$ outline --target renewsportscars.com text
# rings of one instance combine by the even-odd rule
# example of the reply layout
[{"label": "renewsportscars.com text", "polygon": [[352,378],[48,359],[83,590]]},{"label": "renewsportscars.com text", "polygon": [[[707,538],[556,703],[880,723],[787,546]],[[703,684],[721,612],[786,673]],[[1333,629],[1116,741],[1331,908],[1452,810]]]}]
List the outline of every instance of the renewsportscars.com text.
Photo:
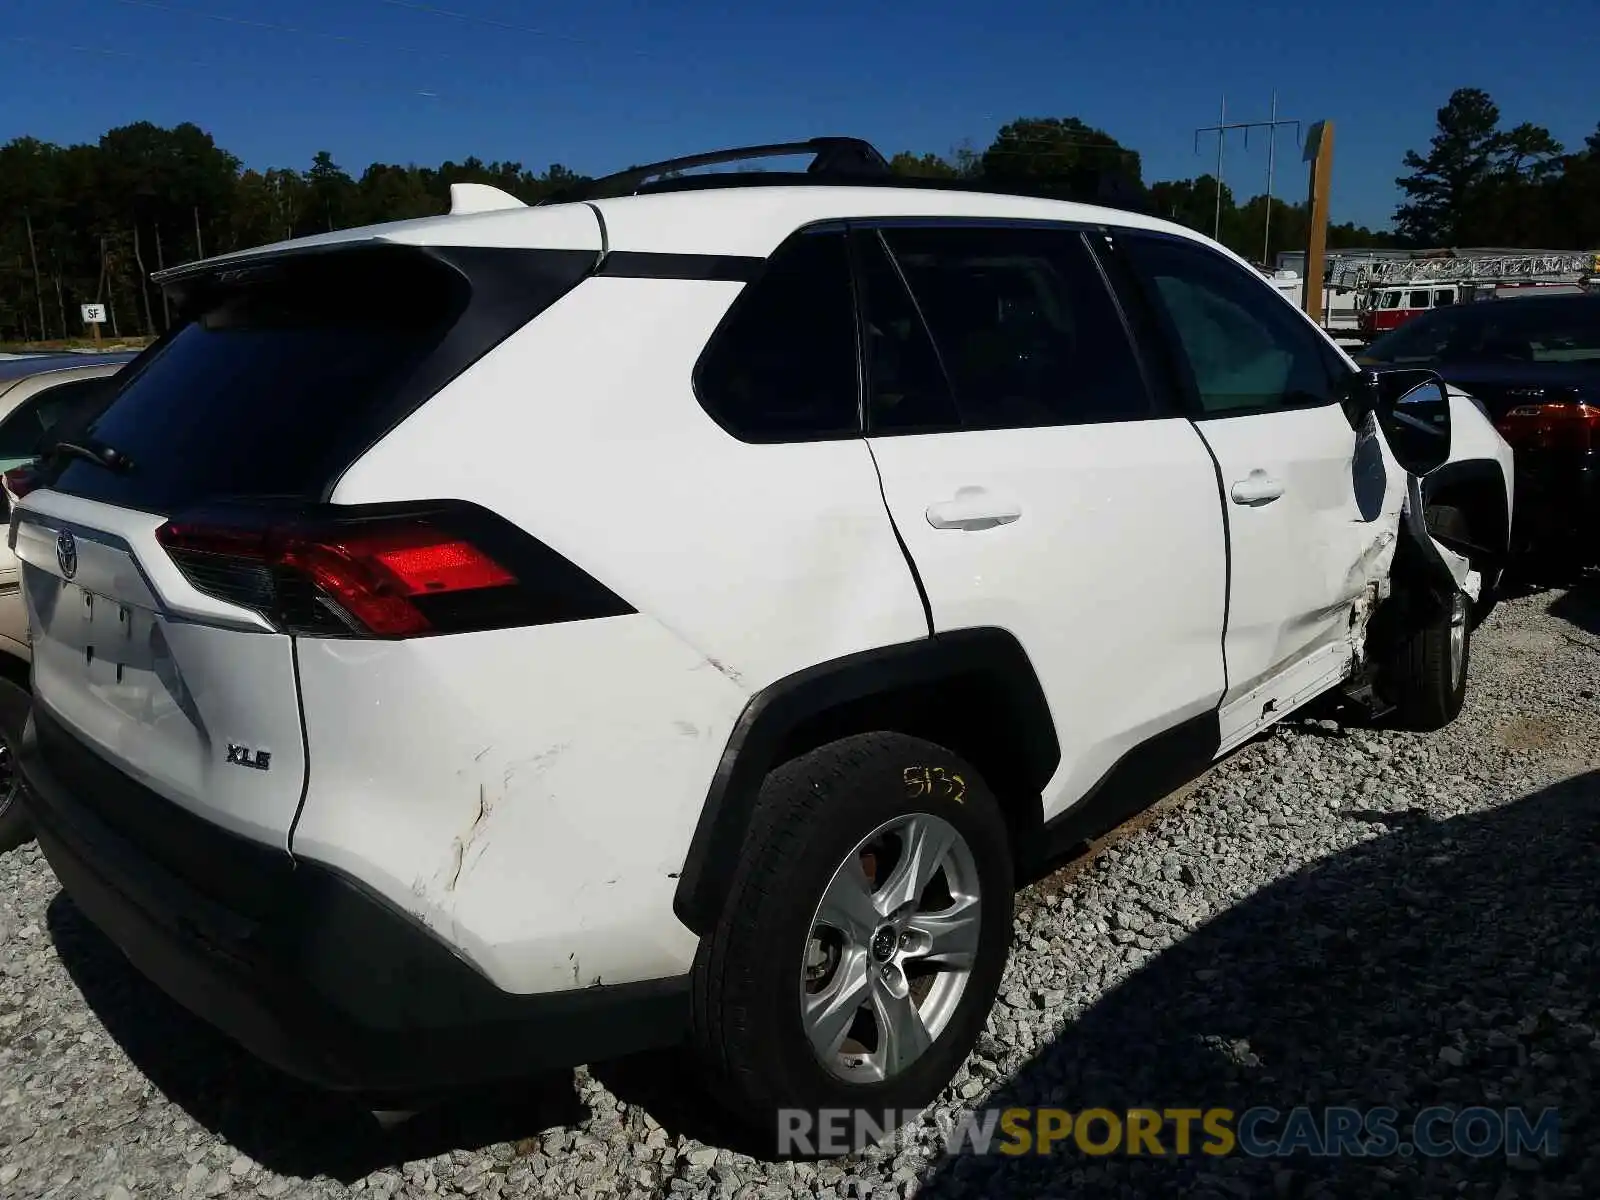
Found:
[{"label": "renewsportscars.com text", "polygon": [[846,1110],[786,1110],[779,1115],[777,1144],[780,1154],[846,1155],[904,1130],[912,1137],[934,1133],[948,1155],[1221,1156],[1410,1157],[1558,1155],[1560,1151],[1559,1111],[1437,1105],[1423,1108],[1408,1116],[1391,1107],[1301,1106],[1283,1109],[1262,1105],[1246,1109],[1187,1107],[1073,1110],[1055,1107],[988,1109],[956,1117],[912,1112]]}]

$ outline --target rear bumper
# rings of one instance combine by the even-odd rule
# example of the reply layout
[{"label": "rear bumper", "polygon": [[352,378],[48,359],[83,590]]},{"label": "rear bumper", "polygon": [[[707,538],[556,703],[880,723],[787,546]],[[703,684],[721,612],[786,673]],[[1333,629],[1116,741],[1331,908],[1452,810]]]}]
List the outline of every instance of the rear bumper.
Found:
[{"label": "rear bumper", "polygon": [[1548,456],[1522,451],[1517,454],[1514,534],[1518,549],[1553,549],[1600,552],[1600,454]]},{"label": "rear bumper", "polygon": [[37,709],[18,747],[17,762],[40,844],[75,905],[118,946],[134,966],[179,1003],[276,1068],[325,1088],[377,1097],[407,1096],[495,1082],[671,1044],[683,1038],[688,1016],[687,980],[675,979],[526,996],[502,992],[431,932],[343,874],[215,829],[124,776]]}]

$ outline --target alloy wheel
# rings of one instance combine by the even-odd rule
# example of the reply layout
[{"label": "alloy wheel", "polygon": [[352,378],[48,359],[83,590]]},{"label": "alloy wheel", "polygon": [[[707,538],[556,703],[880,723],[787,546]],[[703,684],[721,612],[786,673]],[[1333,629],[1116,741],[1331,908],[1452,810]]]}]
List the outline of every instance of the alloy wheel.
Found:
[{"label": "alloy wheel", "polygon": [[830,1073],[848,1082],[873,1083],[895,1078],[917,1061],[949,1025],[968,983],[979,948],[981,900],[976,859],[964,838],[951,824],[932,814],[912,813],[885,822],[860,841],[837,868],[814,912],[802,962],[800,1000],[802,1020],[815,1055]]}]

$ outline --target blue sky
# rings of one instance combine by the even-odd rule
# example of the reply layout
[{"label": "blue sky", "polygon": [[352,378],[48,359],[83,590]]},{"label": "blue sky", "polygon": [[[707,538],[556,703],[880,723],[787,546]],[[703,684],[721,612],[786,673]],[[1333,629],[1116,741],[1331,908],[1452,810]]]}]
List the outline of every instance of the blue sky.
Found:
[{"label": "blue sky", "polygon": [[[897,6],[830,0],[794,5],[698,0],[648,6],[640,0],[572,0],[562,5],[485,0],[0,0],[0,141],[24,133],[64,143],[95,138],[108,127],[137,120],[197,122],[251,166],[303,166],[322,148],[355,175],[371,160],[435,163],[447,158],[515,159],[540,170],[554,160],[591,174],[698,149],[828,133],[862,134],[884,150],[946,151],[966,139],[981,150],[1001,123],[1018,116],[1079,116],[1143,153],[1146,180],[1193,176],[1214,166],[1214,139],[1195,154],[1193,127],[1216,122],[1219,94],[1227,93],[1230,119],[1263,119],[1276,89],[1280,115],[1336,122],[1334,219],[1385,225],[1393,209],[1403,151],[1426,148],[1436,109],[1456,86],[1482,86],[1499,102],[1506,125],[1533,120],[1574,146],[1600,122],[1600,2],[1584,0],[1508,5],[1502,0],[1372,0],[1267,8],[1250,0],[961,3],[939,0]],[[1263,190],[1265,140],[1231,135],[1224,176],[1242,198]],[[1300,198],[1306,184],[1290,129],[1280,134],[1276,194]]]}]

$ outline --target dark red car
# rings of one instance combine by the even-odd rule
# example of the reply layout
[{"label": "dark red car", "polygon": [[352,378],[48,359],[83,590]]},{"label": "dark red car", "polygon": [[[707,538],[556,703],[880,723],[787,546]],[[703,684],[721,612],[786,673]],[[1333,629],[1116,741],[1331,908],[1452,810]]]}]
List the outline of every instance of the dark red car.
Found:
[{"label": "dark red car", "polygon": [[1469,304],[1431,311],[1376,339],[1360,357],[1374,364],[1427,367],[1479,400],[1517,455],[1513,539],[1517,549],[1600,562],[1600,294],[1523,297]]}]

